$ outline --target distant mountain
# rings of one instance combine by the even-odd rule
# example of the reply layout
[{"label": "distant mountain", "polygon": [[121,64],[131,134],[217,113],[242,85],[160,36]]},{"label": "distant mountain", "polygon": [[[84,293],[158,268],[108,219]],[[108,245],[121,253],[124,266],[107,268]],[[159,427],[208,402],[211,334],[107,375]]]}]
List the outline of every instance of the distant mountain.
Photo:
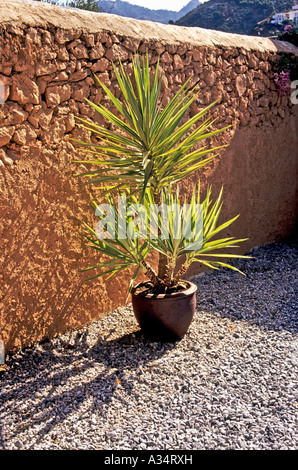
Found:
[{"label": "distant mountain", "polygon": [[245,34],[257,34],[254,30],[257,23],[267,18],[275,12],[285,11],[292,8],[295,0],[209,0],[188,13],[184,16],[177,20],[175,24],[183,26],[198,27],[234,33]]},{"label": "distant mountain", "polygon": [[199,0],[190,0],[188,4],[182,8],[179,12],[175,11],[161,9],[159,10],[154,10],[136,5],[131,4],[125,1],[119,0],[101,0],[98,4],[103,11],[122,16],[127,17],[143,20],[148,20],[167,24],[169,21],[174,22],[195,8],[200,5]]}]

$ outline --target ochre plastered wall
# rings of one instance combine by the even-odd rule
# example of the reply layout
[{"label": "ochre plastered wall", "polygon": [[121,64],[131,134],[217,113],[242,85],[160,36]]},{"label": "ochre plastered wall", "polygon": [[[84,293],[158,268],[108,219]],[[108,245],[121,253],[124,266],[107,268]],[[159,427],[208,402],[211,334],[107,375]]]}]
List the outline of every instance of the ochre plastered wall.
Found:
[{"label": "ochre plastered wall", "polygon": [[[250,248],[288,236],[295,227],[297,179],[297,107],[291,103],[290,94],[281,98],[277,93],[272,77],[272,67],[280,52],[297,56],[297,49],[289,44],[262,38],[233,35],[195,28],[183,28],[55,7],[44,3],[1,0],[0,9],[0,79],[5,85],[5,104],[0,105],[0,235],[1,239],[0,262],[0,340],[4,341],[7,350],[22,348],[66,330],[79,327],[98,318],[124,302],[129,281],[129,275],[115,277],[108,281],[102,279],[89,283],[82,283],[83,276],[77,271],[97,261],[93,251],[88,249],[78,235],[83,219],[94,226],[96,221],[89,204],[94,188],[80,185],[73,175],[79,168],[71,162],[81,154],[68,137],[90,139],[91,135],[75,126],[75,116],[103,122],[84,99],[109,104],[94,78],[94,73],[119,96],[119,90],[112,67],[112,61],[122,60],[125,68],[130,71],[132,54],[137,51],[142,55],[148,50],[153,71],[158,57],[164,73],[163,86],[163,105],[189,76],[201,86],[200,102],[191,108],[191,114],[215,100],[220,100],[211,113],[217,118],[216,127],[222,127],[234,123],[234,128],[220,135],[211,144],[228,144],[227,148],[203,171],[184,182],[183,189],[186,194],[200,177],[203,189],[210,183],[215,196],[224,185],[223,218],[242,214],[228,232],[231,236],[250,237],[238,252],[246,253]],[[201,266],[194,266],[189,275],[201,270]]]}]

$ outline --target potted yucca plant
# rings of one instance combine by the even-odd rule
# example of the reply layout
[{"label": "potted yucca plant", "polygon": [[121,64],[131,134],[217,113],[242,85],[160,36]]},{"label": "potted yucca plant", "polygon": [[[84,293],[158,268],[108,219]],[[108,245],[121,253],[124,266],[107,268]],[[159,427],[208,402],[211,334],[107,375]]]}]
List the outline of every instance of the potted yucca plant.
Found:
[{"label": "potted yucca plant", "polygon": [[[182,279],[193,262],[199,262],[210,268],[217,269],[222,266],[238,270],[225,262],[224,258],[245,257],[237,254],[223,253],[222,250],[233,248],[242,240],[231,237],[217,238],[218,234],[232,223],[237,217],[218,225],[221,208],[222,190],[213,204],[211,200],[211,190],[201,199],[199,182],[188,198],[180,195],[179,182],[209,163],[216,155],[217,148],[197,147],[200,143],[226,129],[210,130],[214,120],[210,117],[201,121],[214,103],[187,120],[183,119],[198,95],[198,85],[190,87],[188,80],[165,107],[161,106],[161,92],[162,76],[158,61],[155,70],[151,77],[148,54],[141,61],[138,55],[133,56],[132,78],[125,71],[123,65],[119,62],[119,70],[113,65],[115,74],[122,94],[120,100],[97,78],[100,85],[109,98],[115,109],[86,101],[112,125],[108,128],[80,118],[80,125],[93,132],[97,139],[96,143],[77,141],[93,158],[79,163],[92,164],[92,171],[78,175],[90,178],[89,182],[100,186],[106,200],[105,204],[92,203],[99,221],[94,229],[85,223],[87,233],[84,237],[91,247],[109,258],[81,271],[99,270],[90,280],[103,275],[113,276],[122,270],[132,269],[128,298],[132,293],[132,302],[135,315],[145,334],[151,338],[170,341],[182,338],[187,331],[194,314],[196,302],[196,285]],[[157,268],[149,261],[152,251],[158,254]],[[148,280],[134,285],[139,272],[143,273]]]}]

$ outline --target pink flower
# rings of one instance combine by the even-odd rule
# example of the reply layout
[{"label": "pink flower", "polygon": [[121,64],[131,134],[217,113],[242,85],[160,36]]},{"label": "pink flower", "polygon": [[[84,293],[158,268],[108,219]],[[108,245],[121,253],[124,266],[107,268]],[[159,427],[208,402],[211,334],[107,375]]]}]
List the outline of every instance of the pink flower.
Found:
[{"label": "pink flower", "polygon": [[284,32],[283,33],[291,32],[293,29],[294,28],[290,25],[286,25],[284,29]]},{"label": "pink flower", "polygon": [[290,86],[290,71],[288,68],[286,71],[282,71],[278,73],[274,73],[273,75],[273,79],[277,87],[277,92],[282,96],[286,94]]}]

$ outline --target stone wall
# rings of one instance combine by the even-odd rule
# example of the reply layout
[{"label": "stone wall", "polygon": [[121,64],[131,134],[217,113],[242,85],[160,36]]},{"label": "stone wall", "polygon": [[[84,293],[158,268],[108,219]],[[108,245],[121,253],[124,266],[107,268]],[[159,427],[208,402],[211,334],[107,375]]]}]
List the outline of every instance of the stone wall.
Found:
[{"label": "stone wall", "polygon": [[[0,272],[0,339],[5,342],[7,350],[21,348],[71,328],[76,328],[97,318],[124,302],[129,276],[119,276],[108,282],[102,280],[82,284],[82,275],[77,271],[96,260],[77,234],[83,220],[95,225],[94,215],[88,206],[93,189],[79,184],[72,174],[79,169],[71,162],[81,153],[67,138],[93,139],[91,134],[76,127],[76,115],[102,123],[101,117],[85,102],[85,97],[96,103],[109,103],[95,80],[94,73],[119,97],[120,91],[111,65],[120,58],[128,71],[131,67],[131,57],[136,50],[142,55],[148,50],[153,71],[158,58],[164,71],[163,86],[163,105],[167,102],[189,76],[193,83],[200,82],[200,101],[190,109],[191,114],[215,100],[219,100],[211,115],[217,117],[216,128],[235,123],[234,127],[211,143],[230,144],[211,165],[199,174],[184,182],[185,192],[199,176],[204,186],[211,182],[215,195],[224,184],[224,201],[223,218],[242,213],[228,234],[250,238],[241,248],[243,253],[255,246],[283,238],[293,230],[296,212],[297,138],[297,107],[291,103],[290,94],[280,98],[272,78],[273,67],[280,53],[297,56],[298,50],[290,44],[267,39],[228,34],[196,28],[176,27],[57,7],[42,3],[1,0],[0,9],[0,79],[5,85],[5,104],[0,105],[0,231],[1,235]],[[201,266],[195,266],[190,274],[201,270]]]}]

